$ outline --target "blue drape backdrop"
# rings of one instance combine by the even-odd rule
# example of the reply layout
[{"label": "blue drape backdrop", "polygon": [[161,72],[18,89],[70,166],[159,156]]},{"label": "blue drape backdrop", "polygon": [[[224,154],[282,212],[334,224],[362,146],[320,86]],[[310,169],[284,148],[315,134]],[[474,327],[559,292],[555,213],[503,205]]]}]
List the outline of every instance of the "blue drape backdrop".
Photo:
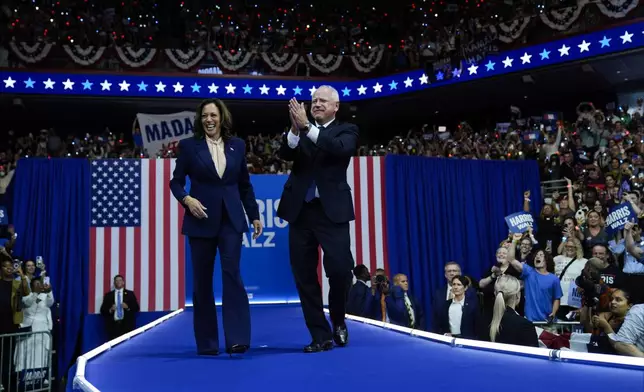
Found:
[{"label": "blue drape backdrop", "polygon": [[[32,159],[19,160],[13,181],[14,185],[13,221],[18,234],[14,254],[23,258],[33,260],[39,255],[43,257],[56,301],[60,304],[59,314],[61,322],[58,326],[57,337],[58,379],[65,375],[75,356],[84,316],[87,312],[87,286],[89,258],[90,168],[88,159]],[[56,310],[52,308],[52,314],[56,315]]]},{"label": "blue drape backdrop", "polygon": [[448,261],[457,261],[461,266],[464,274],[478,279],[494,265],[496,247],[509,233],[504,217],[523,210],[523,191],[531,190],[532,212],[541,210],[539,169],[536,161],[497,161],[461,160],[389,155],[385,162],[386,205],[390,274],[403,273],[407,275],[410,283],[410,291],[421,303],[429,325],[431,320],[431,298],[434,291],[445,285],[444,266]]}]

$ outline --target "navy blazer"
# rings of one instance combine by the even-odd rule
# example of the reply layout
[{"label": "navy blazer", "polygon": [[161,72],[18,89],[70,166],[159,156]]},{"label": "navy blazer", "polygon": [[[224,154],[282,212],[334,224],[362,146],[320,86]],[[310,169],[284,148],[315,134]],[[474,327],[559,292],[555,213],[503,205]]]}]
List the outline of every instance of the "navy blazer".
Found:
[{"label": "navy blazer", "polygon": [[[409,318],[405,304],[404,297],[404,291],[398,286],[391,286],[389,295],[387,295],[385,300],[387,313],[391,323],[402,326],[409,327]],[[425,330],[424,314],[420,305],[416,299],[408,292],[408,296],[411,302],[415,317],[415,325],[410,328]]]},{"label": "navy blazer", "polygon": [[[432,300],[431,314],[432,318],[431,321],[432,331],[436,331],[440,330],[440,322],[441,316],[445,310],[445,306],[449,306],[446,298],[447,296],[447,285],[444,285],[435,291]],[[470,298],[471,300],[478,301],[477,290],[471,286],[466,290],[466,297]]]},{"label": "navy blazer", "polygon": [[377,302],[374,295],[369,287],[364,283],[358,280],[352,287],[349,292],[346,309],[347,309],[347,313],[358,316],[369,318],[373,318],[374,312],[374,307]]},{"label": "navy blazer", "polygon": [[317,143],[313,143],[304,133],[300,134],[299,144],[294,150],[288,146],[288,132],[284,134],[281,146],[278,152],[280,158],[287,161],[293,161],[293,168],[285,185],[277,211],[277,216],[291,223],[296,220],[302,207],[309,186],[314,180],[318,189],[320,201],[325,213],[333,223],[345,223],[355,219],[355,215],[351,188],[347,182],[347,170],[351,159],[357,152],[359,131],[356,125],[348,123],[341,123],[335,120],[324,129],[320,130]]},{"label": "navy blazer", "polygon": [[[474,296],[465,294],[461,322],[461,331],[460,336],[469,339],[476,339],[478,335],[478,329],[480,313],[479,310],[478,299]],[[447,300],[444,305],[440,314],[438,315],[439,319],[437,320],[438,330],[431,331],[440,334],[451,333],[449,318],[449,309],[452,303],[452,300]]]},{"label": "navy blazer", "polygon": [[[226,167],[222,179],[218,175],[205,139],[193,137],[181,140],[178,144],[178,155],[172,178],[170,182],[170,188],[175,198],[186,208],[183,199],[189,195],[200,201],[207,208],[206,213],[208,217],[203,219],[197,219],[188,210],[184,215],[182,230],[182,234],[192,237],[200,237],[205,238],[217,236],[222,218],[223,207],[225,208],[233,226],[240,233],[248,231],[249,225],[244,213],[244,208],[250,221],[259,220],[259,210],[247,167],[245,142],[234,136],[224,143],[224,150],[226,158]],[[186,175],[190,178],[190,193],[185,191]]]}]

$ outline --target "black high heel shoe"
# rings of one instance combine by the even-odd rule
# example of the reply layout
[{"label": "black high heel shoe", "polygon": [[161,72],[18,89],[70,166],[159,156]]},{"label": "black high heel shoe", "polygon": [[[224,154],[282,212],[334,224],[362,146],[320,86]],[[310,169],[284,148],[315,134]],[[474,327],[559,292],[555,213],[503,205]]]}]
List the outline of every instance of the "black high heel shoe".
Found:
[{"label": "black high heel shoe", "polygon": [[250,346],[246,345],[240,345],[236,344],[226,349],[226,353],[230,355],[231,356],[234,354],[243,354],[247,352]]}]

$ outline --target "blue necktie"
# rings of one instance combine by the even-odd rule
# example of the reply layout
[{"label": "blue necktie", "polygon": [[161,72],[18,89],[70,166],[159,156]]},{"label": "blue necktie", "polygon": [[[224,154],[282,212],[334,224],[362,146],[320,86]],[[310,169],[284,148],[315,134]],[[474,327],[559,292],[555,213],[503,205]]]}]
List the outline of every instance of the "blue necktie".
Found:
[{"label": "blue necktie", "polygon": [[117,304],[116,308],[117,312],[117,317],[118,319],[122,319],[123,317],[123,310],[122,303],[121,292],[119,291],[117,291]]}]

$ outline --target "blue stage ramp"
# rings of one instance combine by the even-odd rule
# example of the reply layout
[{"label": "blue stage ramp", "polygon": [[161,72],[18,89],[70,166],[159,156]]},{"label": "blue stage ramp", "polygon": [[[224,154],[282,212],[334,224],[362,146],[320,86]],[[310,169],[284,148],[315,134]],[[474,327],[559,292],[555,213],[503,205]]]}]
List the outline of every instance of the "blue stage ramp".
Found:
[{"label": "blue stage ramp", "polygon": [[[554,388],[571,388],[586,392],[605,392],[608,384],[612,391],[644,392],[644,359],[618,357],[622,363],[604,363],[616,357],[589,355],[575,359],[577,354],[544,349],[531,349],[529,353],[510,352],[518,347],[448,338],[435,335],[413,336],[408,329],[398,327],[394,330],[357,321],[349,321],[350,346],[322,353],[304,354],[302,348],[311,341],[298,305],[265,305],[251,307],[253,326],[251,350],[241,358],[232,358],[225,354],[215,357],[198,357],[195,352],[191,309],[175,312],[148,330],[109,348],[109,343],[79,358],[74,389],[89,391],[290,391],[350,391],[397,388],[439,391],[497,391],[518,388],[523,392],[540,392]],[[219,335],[223,343],[223,330]]]}]

